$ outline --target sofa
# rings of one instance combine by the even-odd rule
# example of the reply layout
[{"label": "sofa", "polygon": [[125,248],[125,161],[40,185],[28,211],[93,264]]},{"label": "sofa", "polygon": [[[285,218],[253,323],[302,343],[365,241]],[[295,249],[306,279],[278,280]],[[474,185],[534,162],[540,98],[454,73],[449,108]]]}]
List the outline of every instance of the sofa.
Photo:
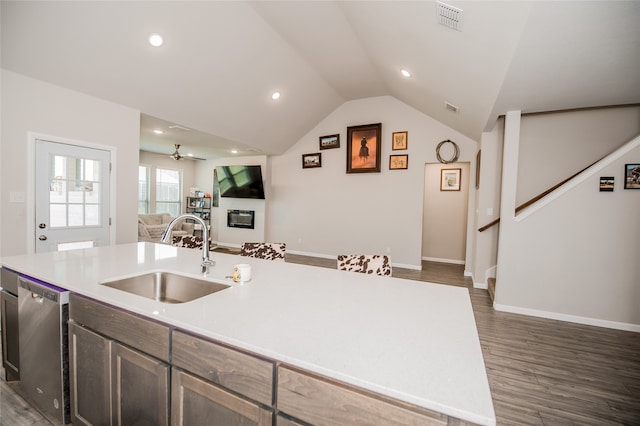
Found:
[{"label": "sofa", "polygon": [[[173,218],[170,214],[163,213],[159,214],[138,214],[138,241],[160,242],[163,233]],[[194,228],[194,224],[183,221],[175,226],[172,232],[172,237],[178,236],[193,235]]]}]

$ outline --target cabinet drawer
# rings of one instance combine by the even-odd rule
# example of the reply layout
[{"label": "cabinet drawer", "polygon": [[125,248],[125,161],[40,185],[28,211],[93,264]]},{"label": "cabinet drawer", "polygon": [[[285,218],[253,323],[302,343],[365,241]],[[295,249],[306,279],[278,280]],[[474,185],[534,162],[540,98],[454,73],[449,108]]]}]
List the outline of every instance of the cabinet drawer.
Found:
[{"label": "cabinet drawer", "polygon": [[75,294],[70,294],[69,313],[70,319],[108,337],[140,350],[165,362],[169,362],[169,327],[107,305],[102,304]]},{"label": "cabinet drawer", "polygon": [[304,424],[297,421],[284,416],[282,414],[278,414],[276,418],[276,425],[279,426],[304,426]]},{"label": "cabinet drawer", "polygon": [[172,425],[200,425],[211,424],[222,425],[271,426],[273,422],[273,410],[269,409],[231,393],[224,389],[172,367]]},{"label": "cabinet drawer", "polygon": [[211,382],[222,386],[263,404],[271,406],[273,402],[273,388],[274,364],[259,358],[220,345],[213,342],[178,331],[174,331],[172,339],[172,365],[185,369]]},{"label": "cabinet drawer", "polygon": [[277,409],[303,421],[316,425],[352,424],[377,426],[382,425],[447,425],[447,416],[442,414],[416,408],[416,411],[407,409],[400,403],[396,404],[379,397],[349,387],[345,385],[332,382],[285,367],[279,366],[278,370]]}]

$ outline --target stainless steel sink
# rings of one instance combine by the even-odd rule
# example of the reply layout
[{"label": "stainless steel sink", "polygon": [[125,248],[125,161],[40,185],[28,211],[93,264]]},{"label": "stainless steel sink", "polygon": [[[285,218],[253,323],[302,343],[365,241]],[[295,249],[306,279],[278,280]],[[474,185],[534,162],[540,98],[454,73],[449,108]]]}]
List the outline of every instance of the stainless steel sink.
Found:
[{"label": "stainless steel sink", "polygon": [[166,303],[183,303],[229,288],[227,285],[179,275],[167,272],[155,272],[132,277],[101,283],[102,285],[106,286],[161,302]]}]

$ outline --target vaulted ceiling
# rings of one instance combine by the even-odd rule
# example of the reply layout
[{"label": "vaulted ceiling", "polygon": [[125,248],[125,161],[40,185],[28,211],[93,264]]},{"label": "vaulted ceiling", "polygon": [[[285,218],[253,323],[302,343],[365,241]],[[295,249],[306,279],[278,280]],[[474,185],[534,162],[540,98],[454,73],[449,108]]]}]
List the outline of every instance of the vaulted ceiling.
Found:
[{"label": "vaulted ceiling", "polygon": [[[2,68],[141,110],[141,148],[171,153],[173,143],[181,143],[197,156],[227,155],[232,147],[244,154],[278,154],[285,151],[337,107],[347,101],[383,95],[392,96],[474,139],[494,123],[497,116],[511,110],[534,112],[586,107],[640,103],[640,1],[446,1],[462,11],[460,31],[439,24],[436,1],[262,1],[258,2],[178,1],[1,1]],[[160,33],[166,41],[162,47],[151,47],[146,40],[150,33]],[[151,129],[178,124],[191,130],[173,130],[155,137]],[[413,74],[409,79],[399,75],[403,67]],[[457,113],[447,110],[445,102],[460,108]],[[275,90],[282,94],[276,102],[270,98]]]}]

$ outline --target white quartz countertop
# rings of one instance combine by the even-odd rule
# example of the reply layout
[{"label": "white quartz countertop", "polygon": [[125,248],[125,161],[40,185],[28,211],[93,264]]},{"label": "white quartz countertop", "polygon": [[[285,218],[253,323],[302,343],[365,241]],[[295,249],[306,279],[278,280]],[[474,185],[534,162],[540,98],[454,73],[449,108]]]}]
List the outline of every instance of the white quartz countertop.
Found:
[{"label": "white quartz countertop", "polygon": [[[171,325],[242,348],[285,363],[429,409],[482,425],[495,425],[495,415],[468,290],[464,288],[386,277],[373,276],[324,268],[250,258],[211,252],[216,264],[205,277],[200,271],[201,251],[150,243],[134,243],[87,249],[0,258],[3,266],[29,276]],[[98,283],[152,271],[167,271],[227,284],[231,288],[182,304],[165,304],[104,286]],[[236,263],[249,263],[252,267],[252,281],[238,285],[229,278]]]}]

